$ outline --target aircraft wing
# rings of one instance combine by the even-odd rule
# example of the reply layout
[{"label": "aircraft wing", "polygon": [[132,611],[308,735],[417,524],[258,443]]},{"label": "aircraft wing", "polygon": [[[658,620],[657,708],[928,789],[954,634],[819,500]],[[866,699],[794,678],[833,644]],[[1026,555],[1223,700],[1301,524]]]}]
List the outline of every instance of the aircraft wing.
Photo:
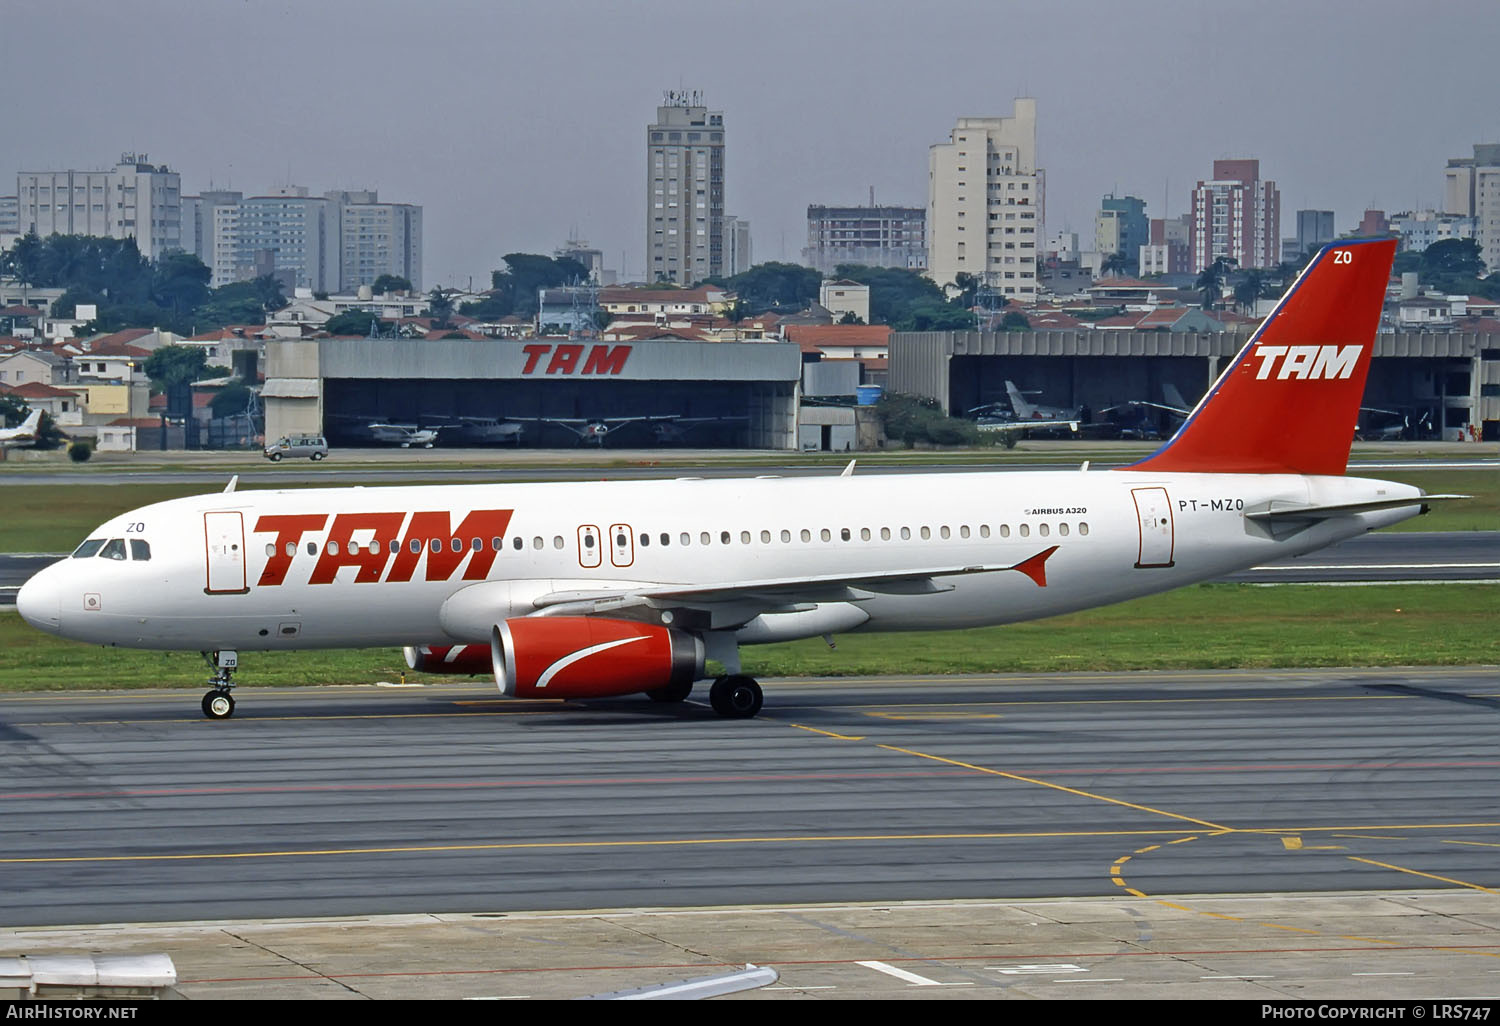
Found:
[{"label": "aircraft wing", "polygon": [[982,423],[977,425],[978,430],[984,432],[993,432],[1016,431],[1035,429],[1060,428],[1065,427],[1076,433],[1079,429],[1080,421],[1072,418],[1072,420],[1020,420],[995,423]]},{"label": "aircraft wing", "polygon": [[1027,575],[1038,587],[1046,587],[1045,562],[1057,549],[1054,544],[1020,563],[933,567],[907,570],[716,582],[697,584],[626,585],[617,589],[575,590],[547,593],[533,600],[538,616],[619,614],[628,610],[694,610],[710,614],[714,627],[738,625],[764,612],[793,611],[826,602],[860,602],[880,594],[923,595],[954,590],[943,578],[1015,570]]}]

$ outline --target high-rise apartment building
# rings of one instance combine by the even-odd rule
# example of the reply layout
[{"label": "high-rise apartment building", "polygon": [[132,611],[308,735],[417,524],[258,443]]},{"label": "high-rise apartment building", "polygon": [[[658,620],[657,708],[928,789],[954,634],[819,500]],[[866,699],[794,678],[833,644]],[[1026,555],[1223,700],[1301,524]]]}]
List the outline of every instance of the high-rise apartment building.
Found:
[{"label": "high-rise apartment building", "polygon": [[273,190],[267,195],[244,198],[238,193],[206,192],[196,199],[191,220],[209,234],[201,259],[211,268],[213,287],[269,274],[280,278],[288,292],[297,287],[329,292],[352,291],[389,273],[407,279],[420,291],[422,278],[422,206],[379,202],[377,191],[336,191],[313,197],[307,187],[289,186]]},{"label": "high-rise apartment building", "polygon": [[238,205],[244,197],[240,192],[220,190],[207,190],[197,196],[182,196],[181,242],[183,251],[198,257],[212,272],[215,266],[214,235],[215,212],[218,207]]},{"label": "high-rise apartment building", "polygon": [[0,233],[19,233],[19,204],[17,196],[0,196]]},{"label": "high-rise apartment building", "polygon": [[712,112],[700,103],[699,92],[670,91],[657,109],[657,120],[646,128],[646,274],[653,280],[690,284],[724,272],[725,254],[724,215],[725,132],[722,112]]},{"label": "high-rise apartment building", "polygon": [[960,117],[949,142],[929,147],[928,253],[927,276],[942,286],[953,282],[960,271],[975,275],[1006,298],[1026,302],[1036,299],[1039,245],[1044,221],[1044,173],[1036,166],[1036,100],[1029,98],[1016,99],[1011,117]]},{"label": "high-rise apartment building", "polygon": [[338,278],[340,291],[352,292],[362,285],[372,285],[380,276],[388,274],[408,279],[416,292],[422,289],[422,207],[409,204],[380,203],[376,190],[329,192],[324,197],[336,207],[339,227],[340,269]]},{"label": "high-rise apartment building", "polygon": [[1139,247],[1149,243],[1149,221],[1145,213],[1145,201],[1132,196],[1116,197],[1112,194],[1103,198],[1095,219],[1096,251],[1102,254],[1123,254],[1133,261],[1138,258]]},{"label": "high-rise apartment building", "polygon": [[146,154],[125,153],[111,171],[56,171],[22,172],[17,175],[17,220],[20,233],[34,232],[43,237],[55,234],[88,235],[119,239],[134,238],[141,254],[154,261],[169,251],[182,248],[180,175],[163,165],[151,165]]},{"label": "high-rise apartment building", "polygon": [[920,270],[927,264],[926,208],[879,205],[866,206],[837,206],[809,205],[807,209],[807,246],[802,250],[803,263],[831,276],[840,264]]},{"label": "high-rise apartment building", "polygon": [[1473,158],[1457,158],[1449,160],[1445,172],[1444,213],[1475,218],[1475,238],[1479,245],[1481,257],[1489,270],[1500,269],[1500,144],[1475,144]]},{"label": "high-rise apartment building", "polygon": [[731,276],[744,272],[752,266],[752,243],[749,220],[725,214],[724,223],[724,276]]},{"label": "high-rise apartment building", "polygon": [[1260,181],[1259,161],[1254,159],[1214,160],[1212,180],[1198,182],[1193,194],[1192,213],[1192,249],[1193,271],[1200,271],[1220,259],[1233,260],[1240,268],[1267,268],[1277,266],[1280,254],[1280,195],[1274,181]]}]

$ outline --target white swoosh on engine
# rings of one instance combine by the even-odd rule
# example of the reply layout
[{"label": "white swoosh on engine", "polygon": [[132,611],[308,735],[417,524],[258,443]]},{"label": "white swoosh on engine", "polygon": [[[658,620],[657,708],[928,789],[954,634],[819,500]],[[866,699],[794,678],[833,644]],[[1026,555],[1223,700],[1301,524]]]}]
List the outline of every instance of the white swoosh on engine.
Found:
[{"label": "white swoosh on engine", "polygon": [[630,643],[648,640],[644,637],[636,637],[611,641],[583,649],[564,657],[550,665],[539,678],[535,686],[539,690],[545,688],[553,677],[571,665],[592,655]]}]

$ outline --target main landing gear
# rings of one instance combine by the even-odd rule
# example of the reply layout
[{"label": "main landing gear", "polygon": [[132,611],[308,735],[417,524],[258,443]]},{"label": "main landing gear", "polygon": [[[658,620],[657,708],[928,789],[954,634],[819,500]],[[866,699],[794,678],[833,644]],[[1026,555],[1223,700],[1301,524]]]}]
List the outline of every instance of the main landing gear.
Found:
[{"label": "main landing gear", "polygon": [[237,652],[223,650],[218,652],[202,654],[216,673],[208,682],[212,689],[204,695],[201,705],[204,715],[209,718],[218,720],[227,719],[234,713],[235,704],[231,691],[234,686],[231,675],[237,667]]},{"label": "main landing gear", "polygon": [[[735,674],[717,677],[714,681],[709,694],[711,706],[719,715],[730,718],[747,718],[755,716],[762,707],[763,693],[758,683],[751,677]],[[677,684],[647,692],[647,697],[654,702],[663,703],[683,702],[690,694],[693,686],[690,682]]]},{"label": "main landing gear", "polygon": [[750,718],[758,713],[763,703],[763,694],[758,682],[749,676],[733,674],[716,678],[710,690],[710,705],[719,715],[730,718]]}]

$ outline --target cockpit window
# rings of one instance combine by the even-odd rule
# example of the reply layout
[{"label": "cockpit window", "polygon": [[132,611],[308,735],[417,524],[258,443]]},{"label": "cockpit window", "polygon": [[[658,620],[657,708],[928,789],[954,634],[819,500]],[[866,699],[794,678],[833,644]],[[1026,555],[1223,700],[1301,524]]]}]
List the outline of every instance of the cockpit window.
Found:
[{"label": "cockpit window", "polygon": [[123,561],[127,559],[125,540],[119,538],[110,539],[99,553],[99,557]]},{"label": "cockpit window", "polygon": [[142,539],[130,539],[129,544],[132,561],[148,561],[151,557],[151,553],[149,543]]},{"label": "cockpit window", "polygon": [[96,555],[98,551],[105,543],[105,539],[89,539],[80,545],[72,554],[72,558],[87,558]]}]

